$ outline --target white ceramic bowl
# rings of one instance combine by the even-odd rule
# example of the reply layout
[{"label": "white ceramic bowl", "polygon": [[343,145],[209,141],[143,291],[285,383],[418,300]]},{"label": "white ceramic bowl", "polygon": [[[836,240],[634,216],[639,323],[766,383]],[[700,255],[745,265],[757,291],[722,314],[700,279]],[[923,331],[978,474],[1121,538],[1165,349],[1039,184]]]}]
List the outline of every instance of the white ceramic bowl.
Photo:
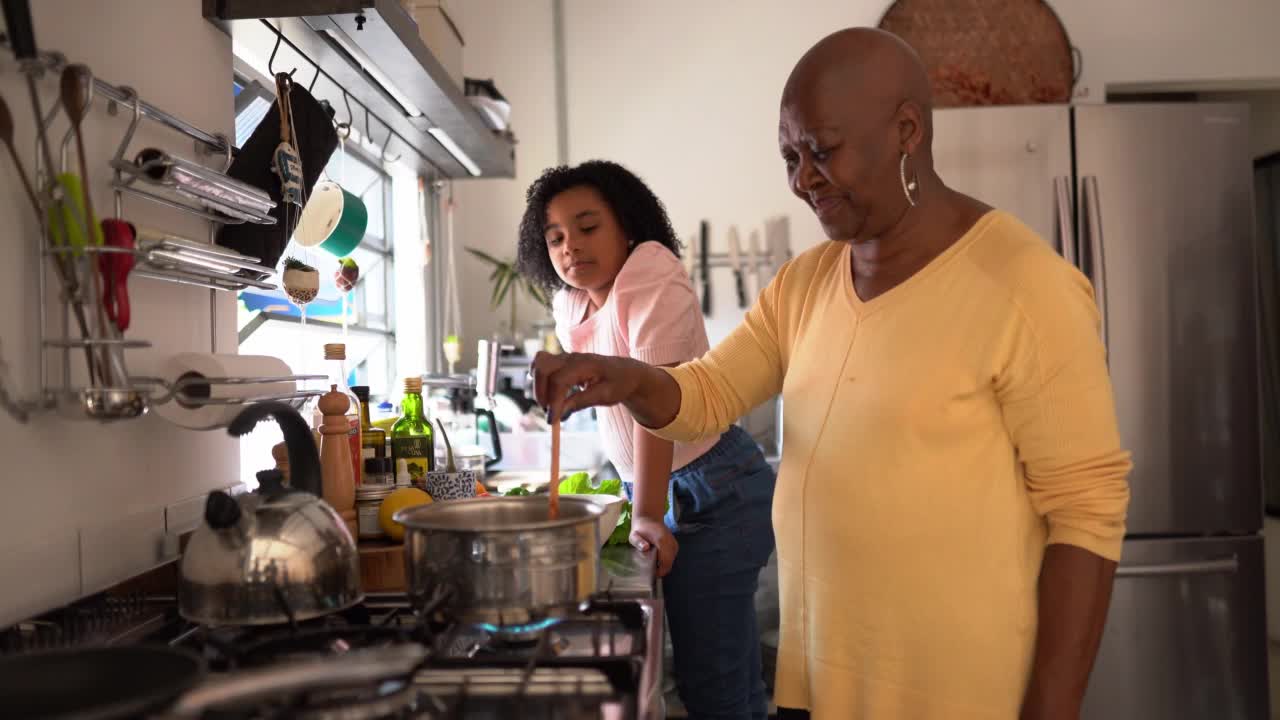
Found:
[{"label": "white ceramic bowl", "polygon": [[616,527],[621,516],[626,497],[602,494],[566,494],[561,497],[573,497],[588,500],[596,504],[603,510],[599,518],[599,539],[602,547]]}]

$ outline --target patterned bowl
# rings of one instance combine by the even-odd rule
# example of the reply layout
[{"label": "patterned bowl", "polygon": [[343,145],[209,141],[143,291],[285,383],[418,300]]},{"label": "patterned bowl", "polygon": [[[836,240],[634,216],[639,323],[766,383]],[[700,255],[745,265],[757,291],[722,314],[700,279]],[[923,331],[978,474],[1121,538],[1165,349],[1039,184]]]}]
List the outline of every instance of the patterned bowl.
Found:
[{"label": "patterned bowl", "polygon": [[451,473],[443,471],[432,471],[427,473],[425,481],[425,490],[433,501],[444,501],[464,499],[475,497],[476,493],[477,475],[472,471],[463,471]]}]

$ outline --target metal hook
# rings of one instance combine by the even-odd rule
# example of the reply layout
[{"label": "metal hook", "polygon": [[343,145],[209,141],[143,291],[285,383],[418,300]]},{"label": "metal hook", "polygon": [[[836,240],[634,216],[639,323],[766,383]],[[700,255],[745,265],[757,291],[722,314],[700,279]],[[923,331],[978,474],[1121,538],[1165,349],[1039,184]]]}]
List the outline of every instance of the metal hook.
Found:
[{"label": "metal hook", "polygon": [[284,36],[278,31],[276,31],[276,39],[268,63],[269,72],[273,77],[277,74],[274,68],[274,61]]},{"label": "metal hook", "polygon": [[317,62],[315,66],[315,74],[307,89],[309,93],[311,93],[321,73],[320,67]]},{"label": "metal hook", "polygon": [[388,124],[387,128],[388,134],[386,139],[384,142],[380,152],[381,159],[385,162],[395,162],[400,159],[401,155],[396,155],[393,157],[388,157],[387,153],[387,149],[394,135],[393,131]]},{"label": "metal hook", "polygon": [[224,152],[224,164],[221,172],[226,173],[229,169],[233,161],[233,145],[230,139],[224,133],[215,133],[215,137],[223,144]]},{"label": "metal hook", "polygon": [[342,88],[344,102],[348,115],[346,122],[339,122],[335,124],[338,133],[341,140],[345,141],[350,137],[351,131],[352,112],[350,105],[350,98],[345,88]]}]

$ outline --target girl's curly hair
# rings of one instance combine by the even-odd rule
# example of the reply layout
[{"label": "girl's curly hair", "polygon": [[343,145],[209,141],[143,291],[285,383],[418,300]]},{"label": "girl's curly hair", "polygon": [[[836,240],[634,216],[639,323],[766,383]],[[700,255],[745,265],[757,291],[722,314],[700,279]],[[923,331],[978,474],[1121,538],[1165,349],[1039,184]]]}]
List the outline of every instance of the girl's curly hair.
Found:
[{"label": "girl's curly hair", "polygon": [[527,208],[520,223],[517,254],[517,268],[529,281],[551,293],[563,288],[564,284],[556,273],[547,249],[544,231],[547,220],[547,207],[554,197],[572,188],[583,186],[594,188],[611,208],[626,238],[635,244],[652,241],[661,243],[679,257],[681,245],[672,227],[664,206],[648,186],[637,176],[617,163],[601,160],[591,160],[574,167],[560,166],[550,168],[531,184],[526,193]]}]

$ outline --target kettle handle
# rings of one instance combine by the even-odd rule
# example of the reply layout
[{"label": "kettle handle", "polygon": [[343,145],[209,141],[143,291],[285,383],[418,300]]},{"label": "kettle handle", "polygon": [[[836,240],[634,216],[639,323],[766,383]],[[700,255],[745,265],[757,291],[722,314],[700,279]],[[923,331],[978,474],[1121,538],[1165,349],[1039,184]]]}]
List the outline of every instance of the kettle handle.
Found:
[{"label": "kettle handle", "polygon": [[281,428],[288,455],[290,471],[290,485],[293,489],[306,491],[320,498],[322,491],[319,454],[310,428],[297,411],[285,403],[273,401],[266,401],[248,404],[228,425],[228,433],[234,437],[240,437],[249,433],[257,423],[269,417],[273,418]]},{"label": "kettle handle", "polygon": [[503,457],[500,435],[496,418],[492,410],[488,409],[475,409],[476,418],[486,418],[494,456],[485,461],[486,468],[491,468],[502,461]]}]

